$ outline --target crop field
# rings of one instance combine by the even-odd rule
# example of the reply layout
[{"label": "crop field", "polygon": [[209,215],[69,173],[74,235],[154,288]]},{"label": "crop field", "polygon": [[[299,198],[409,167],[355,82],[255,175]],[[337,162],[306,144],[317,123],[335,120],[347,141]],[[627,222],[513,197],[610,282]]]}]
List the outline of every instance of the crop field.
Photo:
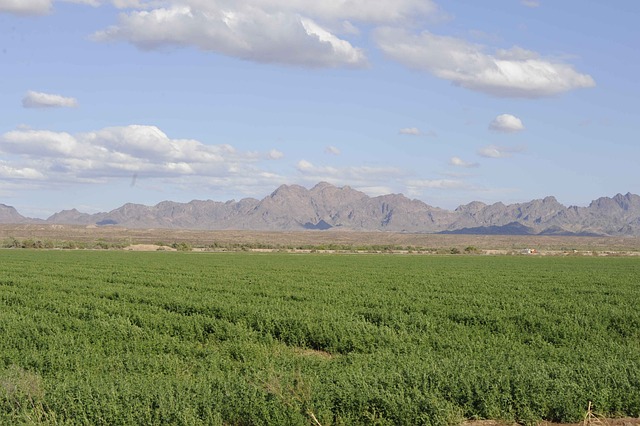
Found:
[{"label": "crop field", "polygon": [[426,256],[327,254],[0,250],[0,424],[171,425],[435,425],[458,424],[465,419],[494,419],[532,423],[541,420],[562,422],[581,421],[590,400],[598,413],[611,417],[640,416],[640,258],[626,257]]}]

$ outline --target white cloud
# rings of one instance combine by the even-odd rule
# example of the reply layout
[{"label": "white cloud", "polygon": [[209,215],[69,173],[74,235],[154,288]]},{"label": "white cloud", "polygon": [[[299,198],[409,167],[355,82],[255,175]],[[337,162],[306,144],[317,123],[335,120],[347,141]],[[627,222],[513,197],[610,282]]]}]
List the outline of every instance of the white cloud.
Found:
[{"label": "white cloud", "polygon": [[407,181],[407,186],[413,191],[420,189],[440,189],[444,190],[451,189],[463,189],[467,188],[467,184],[463,181],[459,180],[445,179],[424,179],[422,180],[411,180]]},{"label": "white cloud", "polygon": [[341,153],[340,149],[334,146],[327,146],[325,149],[325,153],[333,155],[340,155]]},{"label": "white cloud", "polygon": [[280,159],[284,157],[284,153],[278,150],[274,149],[272,149],[268,154],[268,158],[274,160]]},{"label": "white cloud", "polygon": [[306,172],[314,170],[315,166],[311,163],[309,161],[302,159],[304,160],[300,160],[297,164],[297,169],[302,172]]},{"label": "white cloud", "polygon": [[338,167],[328,166],[318,166],[306,160],[302,159],[297,163],[296,167],[299,173],[301,173],[305,180],[312,182],[317,182],[324,181],[335,184],[342,182],[348,182],[354,186],[377,186],[377,182],[386,183],[391,179],[396,179],[404,175],[405,172],[401,169],[393,167],[361,166]]},{"label": "white cloud", "polygon": [[481,148],[478,152],[479,155],[484,157],[491,158],[506,158],[511,157],[513,153],[523,152],[524,148],[522,147],[507,147],[492,145],[488,145],[488,146]]},{"label": "white cloud", "polygon": [[4,179],[25,179],[29,180],[38,179],[43,179],[44,175],[35,169],[26,167],[22,168],[16,168],[10,165],[3,161],[0,161],[0,176]]},{"label": "white cloud", "polygon": [[101,6],[105,4],[110,4],[119,9],[148,9],[156,7],[160,7],[168,3],[166,0],[57,0],[69,3],[82,4],[95,7]]},{"label": "white cloud", "polygon": [[391,187],[387,186],[358,186],[356,189],[366,194],[371,197],[374,197],[386,195],[393,193],[395,191]]},{"label": "white cloud", "polygon": [[[100,41],[127,41],[143,49],[154,49],[168,47],[192,46],[203,50],[257,62],[321,68],[342,67],[363,67],[368,65],[364,50],[337,36],[341,34],[359,35],[359,24],[393,24],[408,25],[412,22],[439,15],[439,9],[433,0],[349,0],[312,2],[303,0],[110,0],[115,7],[129,10],[121,14],[116,24],[94,34],[93,39]],[[96,3],[102,0],[70,0]]]},{"label": "white cloud", "polygon": [[120,9],[129,8],[144,9],[154,7],[158,7],[167,2],[166,1],[158,0],[111,0],[111,2],[115,7]]},{"label": "white cloud", "polygon": [[52,0],[0,0],[0,13],[8,13],[27,16],[32,15],[44,15],[50,13],[52,6]]},{"label": "white cloud", "polygon": [[540,6],[540,4],[538,0],[521,0],[521,4],[527,7],[534,8],[536,8]]},{"label": "white cloud", "polygon": [[140,177],[177,179],[190,176],[197,178],[255,176],[265,172],[255,165],[260,161],[276,157],[282,154],[275,150],[263,154],[238,152],[230,145],[208,145],[192,139],[171,139],[155,126],[130,125],[122,127],[111,127],[92,132],[74,134],[41,130],[16,130],[0,135],[0,151],[12,161],[3,163],[2,174],[25,178],[46,180],[52,184],[59,182],[104,182],[113,177],[129,176],[136,172]]},{"label": "white cloud", "polygon": [[146,11],[134,11],[120,15],[118,24],[93,35],[94,39],[100,41],[125,40],[143,49],[154,49],[166,46],[194,46],[201,49],[257,62],[272,63],[310,67],[362,67],[368,65],[364,51],[337,37],[313,20],[294,13],[267,10],[247,5],[230,3],[228,9],[209,2],[194,7],[178,5]]},{"label": "white cloud", "polygon": [[450,165],[458,167],[470,168],[474,167],[478,167],[479,163],[473,163],[462,160],[460,157],[455,156],[450,158],[449,163]]},{"label": "white cloud", "polygon": [[525,129],[524,125],[520,119],[510,114],[501,114],[496,117],[489,125],[489,129],[495,131],[509,133],[513,133],[521,131]]},{"label": "white cloud", "polygon": [[360,34],[360,30],[348,20],[342,22],[339,28],[338,32],[348,34],[358,35]]},{"label": "white cloud", "polygon": [[68,3],[81,4],[88,5],[93,7],[97,7],[101,5],[101,2],[98,0],[60,0]]},{"label": "white cloud", "polygon": [[410,127],[412,128],[404,128],[400,129],[399,133],[403,135],[410,135],[417,136],[421,134],[420,130],[419,129],[415,127]]},{"label": "white cloud", "polygon": [[62,155],[65,156],[77,151],[77,141],[73,136],[67,133],[61,132],[30,130],[14,130],[6,133],[0,137],[0,152],[30,156],[42,156],[46,157]]},{"label": "white cloud", "polygon": [[79,104],[76,99],[71,97],[65,97],[60,95],[44,93],[42,92],[28,91],[22,101],[23,107],[28,108],[44,108],[67,107],[75,107]]},{"label": "white cloud", "polygon": [[172,4],[186,4],[195,9],[209,12],[222,10],[257,9],[270,13],[281,12],[308,17],[324,21],[341,21],[345,20],[372,23],[392,23],[397,22],[404,23],[420,17],[424,17],[435,14],[438,10],[437,5],[431,0],[348,0],[311,2],[307,0],[220,0],[216,1],[206,0],[183,0],[179,1],[171,0]]},{"label": "white cloud", "polygon": [[404,22],[427,16],[436,15],[439,11],[437,5],[431,0],[378,0],[374,1],[358,0],[349,0],[318,2],[310,2],[306,0],[161,0],[61,0],[63,1],[93,5],[109,3],[120,9],[146,9],[184,5],[203,11],[229,10],[246,7],[263,10],[269,12],[283,12],[313,17],[325,21],[342,21],[347,31],[354,30],[349,25],[351,20],[360,22],[385,23]]},{"label": "white cloud", "polygon": [[498,49],[493,54],[487,53],[483,46],[471,43],[459,38],[435,35],[427,31],[414,36],[405,30],[386,27],[375,30],[375,38],[380,49],[388,56],[412,68],[428,72],[439,78],[448,80],[461,87],[486,93],[494,96],[535,98],[555,95],[575,89],[593,87],[595,83],[592,77],[578,72],[570,65],[549,59],[542,58],[537,53],[517,47],[509,49]]}]

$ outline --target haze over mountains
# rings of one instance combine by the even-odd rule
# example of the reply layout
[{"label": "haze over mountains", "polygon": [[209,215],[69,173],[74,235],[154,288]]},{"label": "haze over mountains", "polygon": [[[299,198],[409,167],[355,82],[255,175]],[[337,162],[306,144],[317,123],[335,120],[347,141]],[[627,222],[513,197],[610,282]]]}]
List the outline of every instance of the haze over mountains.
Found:
[{"label": "haze over mountains", "polygon": [[283,185],[261,200],[249,198],[224,202],[195,200],[188,203],[165,201],[153,206],[129,203],[109,212],[90,214],[82,213],[74,209],[61,211],[44,220],[27,218],[19,214],[13,207],[0,204],[0,223],[38,223],[105,226],[114,225],[132,228],[173,228],[219,230],[261,230],[282,231],[340,229],[355,231],[391,231],[395,232],[530,235],[616,235],[640,236],[640,196],[629,193],[599,198],[586,207],[564,206],[552,196],[524,203],[505,205],[499,202],[489,205],[476,201],[463,205],[452,211],[430,206],[419,200],[412,200],[399,193],[372,197],[347,186],[339,187],[323,182],[309,189],[296,185]]}]

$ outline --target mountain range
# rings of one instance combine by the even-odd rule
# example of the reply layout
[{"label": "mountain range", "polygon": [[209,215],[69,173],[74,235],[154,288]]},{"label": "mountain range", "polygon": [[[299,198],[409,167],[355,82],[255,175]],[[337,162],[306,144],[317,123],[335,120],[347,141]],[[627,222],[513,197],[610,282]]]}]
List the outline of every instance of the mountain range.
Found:
[{"label": "mountain range", "polygon": [[400,193],[371,197],[348,186],[339,187],[322,182],[309,189],[296,185],[283,185],[261,200],[249,198],[224,202],[197,199],[187,203],[165,201],[153,206],[129,203],[109,212],[90,214],[80,212],[75,209],[58,212],[45,220],[28,218],[21,215],[12,207],[0,203],[0,223],[38,223],[105,226],[114,225],[130,228],[155,228],[229,230],[259,230],[282,231],[339,229],[355,231],[390,231],[394,232],[522,235],[581,235],[640,236],[640,196],[630,193],[598,198],[585,207],[563,206],[552,196],[523,203],[507,205],[500,202],[490,205],[476,201],[461,206],[452,211],[430,206],[421,201],[408,198]]}]

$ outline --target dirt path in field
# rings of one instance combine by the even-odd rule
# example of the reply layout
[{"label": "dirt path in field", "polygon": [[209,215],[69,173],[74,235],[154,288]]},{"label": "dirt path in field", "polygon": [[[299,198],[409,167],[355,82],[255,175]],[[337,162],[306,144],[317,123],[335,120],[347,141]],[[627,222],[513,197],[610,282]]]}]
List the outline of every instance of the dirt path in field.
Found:
[{"label": "dirt path in field", "polygon": [[[538,426],[640,426],[640,418],[628,418],[612,418],[591,420],[591,421],[585,424],[584,422],[574,423],[561,423],[547,422],[545,421],[538,423]],[[463,423],[463,426],[520,426],[516,423],[512,423],[493,420],[471,420]]]},{"label": "dirt path in field", "polygon": [[126,247],[125,246],[125,250],[132,251],[176,251],[176,249],[167,246],[163,246],[152,244],[133,244],[135,245],[130,245]]}]

